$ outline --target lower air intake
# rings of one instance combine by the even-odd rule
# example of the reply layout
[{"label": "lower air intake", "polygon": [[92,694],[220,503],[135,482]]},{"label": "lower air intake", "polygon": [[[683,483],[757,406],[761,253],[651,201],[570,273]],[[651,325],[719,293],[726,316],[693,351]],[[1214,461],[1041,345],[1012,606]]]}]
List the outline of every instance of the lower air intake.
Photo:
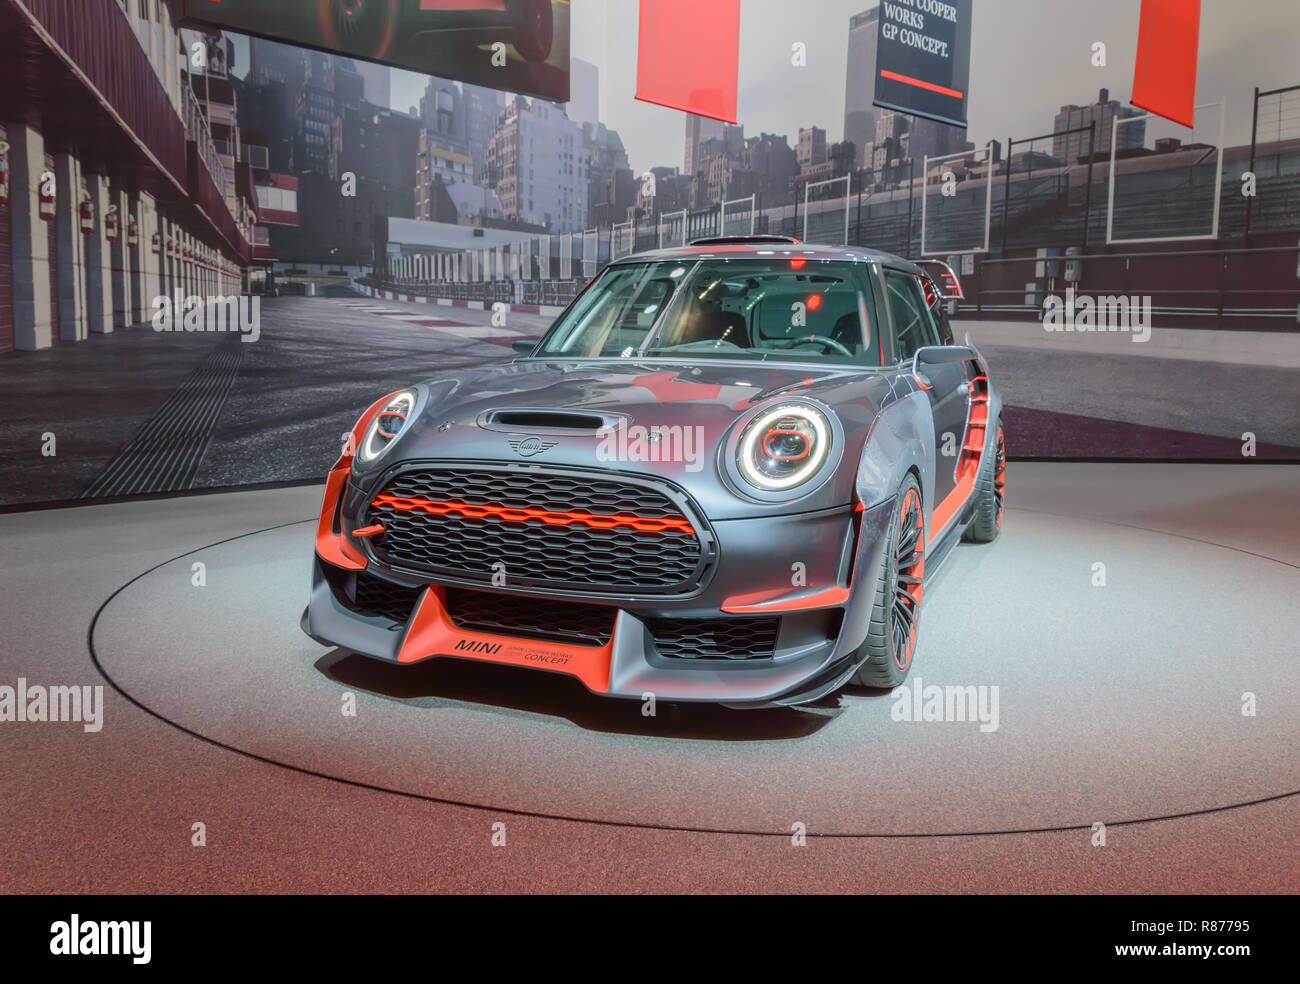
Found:
[{"label": "lower air intake", "polygon": [[678,659],[720,659],[741,660],[771,658],[774,654],[780,621],[779,617],[757,617],[753,618],[667,619],[647,619],[646,625],[653,637],[656,650],[663,657]]},{"label": "lower air intake", "polygon": [[589,646],[604,646],[612,636],[617,609],[613,607],[559,602],[540,598],[506,595],[455,588],[446,588],[446,605],[448,616],[457,627],[467,630]]}]

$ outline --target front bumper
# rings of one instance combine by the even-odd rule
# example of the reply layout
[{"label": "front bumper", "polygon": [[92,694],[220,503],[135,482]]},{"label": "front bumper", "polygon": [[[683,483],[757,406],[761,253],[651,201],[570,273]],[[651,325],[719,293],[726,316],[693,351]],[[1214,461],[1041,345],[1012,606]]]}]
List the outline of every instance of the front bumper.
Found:
[{"label": "front bumper", "polygon": [[[651,693],[658,699],[749,704],[785,704],[812,700],[840,686],[856,666],[856,654],[866,635],[891,514],[892,501],[856,513],[850,507],[774,518],[714,521],[719,557],[716,571],[701,593],[681,600],[553,595],[558,619],[567,601],[615,608],[612,634],[605,645],[582,645],[462,628],[448,615],[444,583],[421,583],[384,569],[349,545],[345,533],[319,538],[310,601],[302,617],[302,629],[316,641],[398,664],[441,658],[463,658],[566,673],[599,695],[637,699]],[[665,657],[651,627],[667,619],[757,618],[780,618],[772,652],[753,659]],[[339,587],[351,573],[362,573],[421,590],[406,622],[358,611]],[[538,593],[474,586],[476,591],[536,597]]]}]

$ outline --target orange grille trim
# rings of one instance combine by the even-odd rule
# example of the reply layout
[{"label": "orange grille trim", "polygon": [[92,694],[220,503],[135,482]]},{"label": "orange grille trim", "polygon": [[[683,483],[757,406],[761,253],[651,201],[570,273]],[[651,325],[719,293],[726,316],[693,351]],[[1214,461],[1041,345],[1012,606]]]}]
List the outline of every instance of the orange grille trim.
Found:
[{"label": "orange grille trim", "polygon": [[534,507],[508,507],[398,496],[382,492],[372,500],[371,507],[387,507],[405,511],[421,511],[431,514],[457,514],[472,518],[493,518],[516,522],[538,521],[550,525],[581,525],[604,529],[627,527],[643,532],[681,532],[694,534],[694,529],[685,517],[642,517],[624,514],[605,515],[579,511],[557,511]]}]

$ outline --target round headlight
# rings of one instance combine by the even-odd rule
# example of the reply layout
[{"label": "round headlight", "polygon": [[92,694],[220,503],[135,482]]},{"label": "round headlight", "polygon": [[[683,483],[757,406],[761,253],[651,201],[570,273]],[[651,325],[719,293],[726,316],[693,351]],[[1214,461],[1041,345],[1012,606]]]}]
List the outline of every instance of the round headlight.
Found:
[{"label": "round headlight", "polygon": [[381,410],[377,413],[367,429],[358,452],[358,458],[365,463],[372,462],[385,452],[403,431],[412,417],[416,402],[416,394],[412,389],[396,393]]},{"label": "round headlight", "polygon": [[804,404],[788,404],[774,407],[759,414],[742,431],[737,448],[737,464],[741,474],[750,484],[767,491],[788,490],[804,483],[818,473],[828,456],[832,441],[830,424],[825,415],[815,408]]}]

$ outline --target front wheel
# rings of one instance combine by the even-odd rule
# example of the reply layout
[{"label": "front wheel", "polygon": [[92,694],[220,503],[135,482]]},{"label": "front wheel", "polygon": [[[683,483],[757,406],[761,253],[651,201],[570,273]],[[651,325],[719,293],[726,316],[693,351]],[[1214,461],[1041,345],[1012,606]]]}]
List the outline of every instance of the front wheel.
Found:
[{"label": "front wheel", "polygon": [[916,645],[924,582],[924,561],[926,546],[923,505],[920,488],[915,478],[909,475],[900,488],[894,503],[894,511],[884,555],[875,586],[876,592],[868,634],[861,650],[868,654],[850,682],[859,686],[888,689],[901,684],[908,675]]}]

